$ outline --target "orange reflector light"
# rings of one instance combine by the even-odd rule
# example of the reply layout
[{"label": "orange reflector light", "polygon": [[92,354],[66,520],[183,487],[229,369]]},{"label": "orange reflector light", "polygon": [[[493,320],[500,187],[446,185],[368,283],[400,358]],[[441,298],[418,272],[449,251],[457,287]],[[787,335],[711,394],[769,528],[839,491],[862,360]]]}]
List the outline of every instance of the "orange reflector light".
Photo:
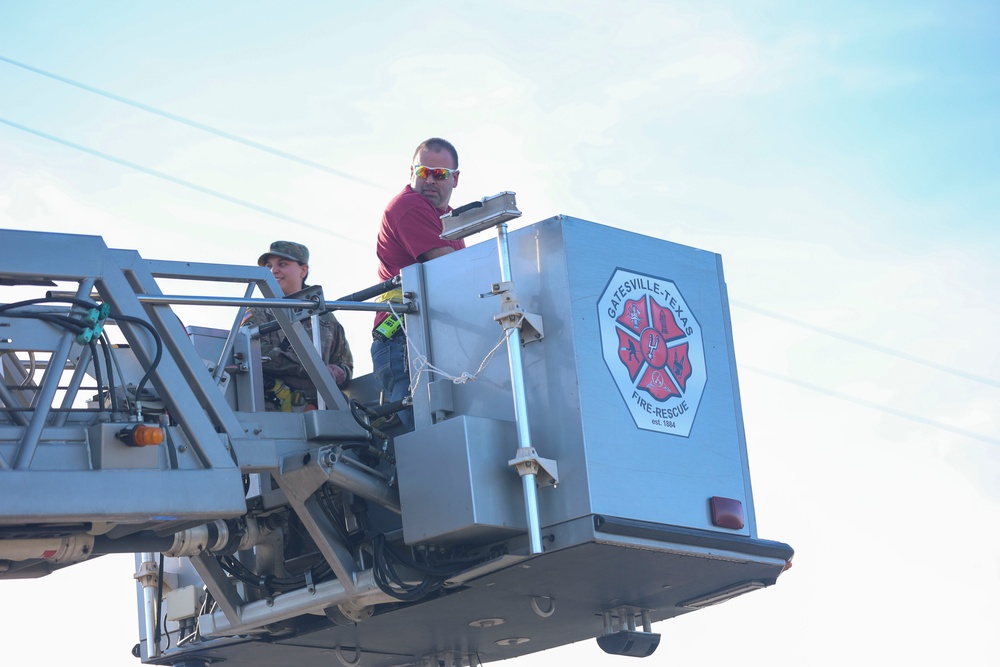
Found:
[{"label": "orange reflector light", "polygon": [[165,436],[163,429],[159,427],[142,424],[138,424],[133,426],[124,428],[117,433],[117,437],[126,444],[133,447],[148,446],[155,446],[160,445],[164,442]]},{"label": "orange reflector light", "polygon": [[162,444],[164,441],[164,433],[162,429],[156,426],[138,425],[133,432],[133,440],[137,446],[153,446]]},{"label": "orange reflector light", "polygon": [[738,530],[744,528],[744,515],[742,503],[739,500],[715,496],[710,498],[710,503],[712,523],[720,527]]}]

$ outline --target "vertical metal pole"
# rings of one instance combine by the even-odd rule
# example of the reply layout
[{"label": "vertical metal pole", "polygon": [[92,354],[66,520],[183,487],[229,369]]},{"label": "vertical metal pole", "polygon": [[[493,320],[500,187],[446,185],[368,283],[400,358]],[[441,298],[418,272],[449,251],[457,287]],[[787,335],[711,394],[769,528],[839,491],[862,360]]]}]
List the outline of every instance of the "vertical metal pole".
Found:
[{"label": "vertical metal pole", "polygon": [[[224,372],[225,363],[234,345],[235,337],[242,324],[247,307],[242,305],[238,310],[236,319],[228,335],[213,374],[214,380],[218,383]],[[256,286],[252,283],[246,289],[244,298],[251,299]]]},{"label": "vertical metal pole", "polygon": [[[526,396],[523,374],[523,364],[520,329],[515,327],[507,339],[507,347],[510,363],[510,370],[514,403],[515,420],[518,436],[519,454],[532,448]],[[542,549],[536,478],[535,473],[525,473],[521,475],[530,548],[530,553],[536,554],[542,553]],[[507,223],[501,223],[497,225],[498,231],[498,251],[501,275],[501,281],[508,282],[512,281],[507,230]]]},{"label": "vertical metal pole", "polygon": [[[320,319],[319,314],[314,312],[310,317],[312,334],[313,345],[319,354],[321,360],[326,361],[322,359],[322,341],[320,327]],[[326,410],[326,404],[321,392],[317,389],[317,406],[319,410]],[[328,371],[324,363],[323,369]]]},{"label": "vertical metal pole", "polygon": [[[154,636],[158,611],[156,607],[156,588],[151,578],[142,581],[147,655],[148,659],[159,656],[159,649]],[[157,568],[157,576],[162,577],[163,573],[158,571],[154,554],[150,552],[143,552],[141,568],[148,574],[151,568]]]}]

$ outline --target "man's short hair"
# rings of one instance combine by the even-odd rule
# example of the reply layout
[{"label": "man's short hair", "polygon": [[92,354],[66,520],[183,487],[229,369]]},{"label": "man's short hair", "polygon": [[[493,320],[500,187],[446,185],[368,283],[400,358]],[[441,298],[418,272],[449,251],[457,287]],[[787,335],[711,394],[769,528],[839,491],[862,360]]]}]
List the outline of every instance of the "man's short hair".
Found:
[{"label": "man's short hair", "polygon": [[425,149],[433,151],[446,151],[450,153],[454,161],[454,167],[456,170],[459,166],[457,151],[451,143],[444,139],[435,137],[426,140],[419,145],[416,149],[413,156],[414,161],[421,151]]}]

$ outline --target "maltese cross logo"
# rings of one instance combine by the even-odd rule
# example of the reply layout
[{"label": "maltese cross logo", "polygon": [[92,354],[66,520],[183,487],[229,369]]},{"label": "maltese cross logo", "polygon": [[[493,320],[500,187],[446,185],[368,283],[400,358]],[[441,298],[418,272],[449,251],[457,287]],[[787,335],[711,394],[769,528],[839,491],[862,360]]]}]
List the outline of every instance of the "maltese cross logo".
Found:
[{"label": "maltese cross logo", "polygon": [[705,383],[705,359],[700,326],[673,281],[617,269],[599,301],[600,327],[605,360],[638,427],[685,436],[689,435]]}]

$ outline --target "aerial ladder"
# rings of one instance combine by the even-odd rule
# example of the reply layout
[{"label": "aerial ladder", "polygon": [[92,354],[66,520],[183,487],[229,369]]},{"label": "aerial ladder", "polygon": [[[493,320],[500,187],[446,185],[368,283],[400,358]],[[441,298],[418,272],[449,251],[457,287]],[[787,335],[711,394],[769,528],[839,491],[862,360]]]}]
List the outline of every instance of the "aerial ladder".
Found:
[{"label": "aerial ladder", "polygon": [[[147,259],[134,250],[110,249],[100,237],[0,229],[0,580],[36,577],[109,553],[134,553],[140,635],[132,652],[145,664],[200,667],[223,660],[241,666],[330,664],[331,651],[344,666],[471,665],[521,656],[592,637],[610,655],[649,656],[661,641],[651,625],[773,584],[792,562],[791,546],[758,537],[722,259],[713,253],[561,215],[508,231],[508,222],[521,216],[513,193],[505,192],[465,205],[443,218],[443,238],[487,237],[462,251],[405,268],[397,279],[330,301],[319,286],[285,297],[268,271],[257,267]],[[389,311],[404,317],[412,384],[404,404],[385,404],[370,374],[338,390],[301,323],[326,311]],[[247,307],[268,307],[318,389],[319,409],[297,412],[267,410],[258,328],[242,324]],[[229,329],[184,325],[174,310],[180,305],[229,309],[234,315]],[[243,291],[241,296],[165,294],[161,285],[182,280]],[[412,409],[415,427],[407,432],[389,417],[400,409]],[[394,288],[403,290],[403,304],[376,299]]]}]

